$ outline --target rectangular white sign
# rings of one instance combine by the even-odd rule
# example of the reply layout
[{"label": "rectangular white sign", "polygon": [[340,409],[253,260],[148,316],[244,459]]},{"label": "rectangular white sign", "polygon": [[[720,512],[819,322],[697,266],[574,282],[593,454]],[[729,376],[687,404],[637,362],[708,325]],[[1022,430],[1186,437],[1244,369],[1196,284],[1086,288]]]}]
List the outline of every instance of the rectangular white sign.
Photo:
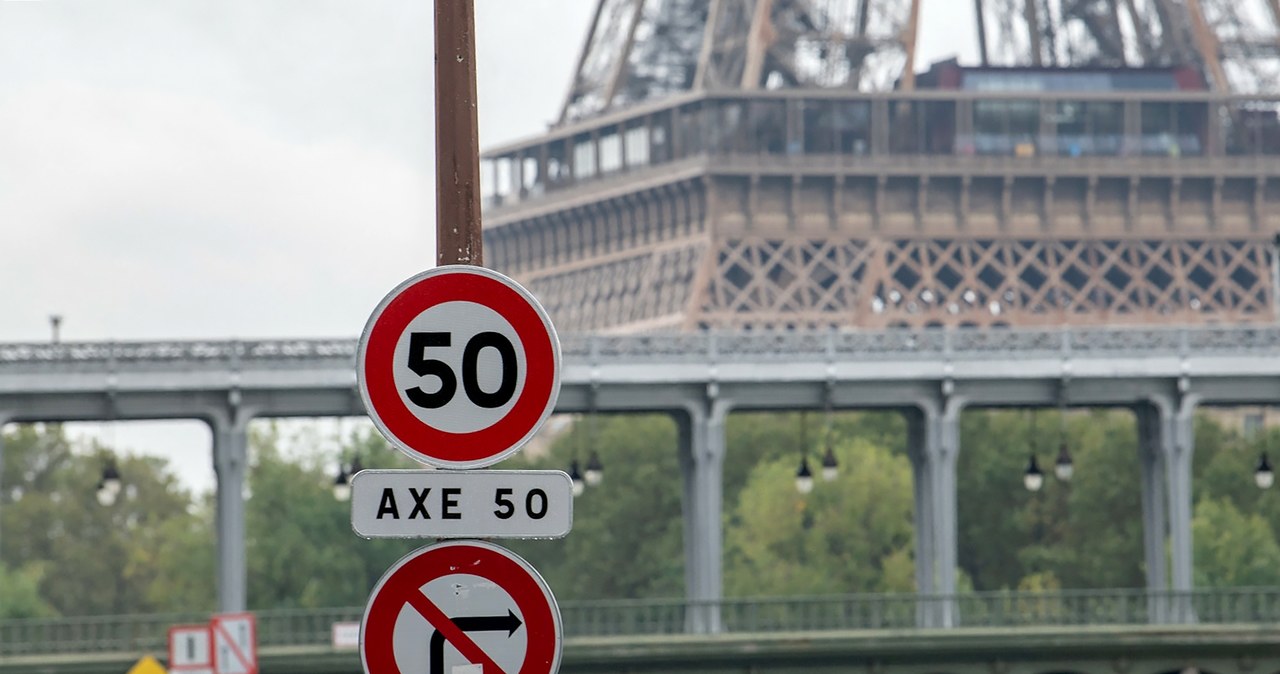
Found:
[{"label": "rectangular white sign", "polygon": [[359,647],[359,638],[360,622],[337,622],[332,624],[332,647],[337,650],[355,649]]},{"label": "rectangular white sign", "polygon": [[181,625],[170,628],[168,634],[168,670],[176,674],[213,674],[211,635],[209,625]]},{"label": "rectangular white sign", "polygon": [[213,616],[210,625],[213,647],[213,662],[215,674],[258,674],[256,639],[256,620],[252,614],[217,614]]},{"label": "rectangular white sign", "polygon": [[352,530],[364,538],[558,538],[566,536],[572,527],[572,481],[564,471],[532,471],[364,470],[353,477],[351,484]]}]

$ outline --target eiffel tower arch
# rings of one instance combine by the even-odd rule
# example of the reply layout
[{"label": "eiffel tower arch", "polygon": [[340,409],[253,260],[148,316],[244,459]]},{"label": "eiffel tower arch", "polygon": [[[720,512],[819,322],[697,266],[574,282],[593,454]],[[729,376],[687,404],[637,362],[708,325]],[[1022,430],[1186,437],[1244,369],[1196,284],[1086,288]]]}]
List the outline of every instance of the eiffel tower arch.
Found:
[{"label": "eiffel tower arch", "polygon": [[557,125],[545,134],[486,152],[486,243],[488,264],[529,286],[565,331],[838,328],[940,325],[958,327],[1138,323],[1248,323],[1276,321],[1275,232],[1280,231],[1280,97],[1275,78],[1280,72],[1280,4],[1274,0],[974,0],[979,62],[919,64],[914,57],[922,7],[918,0],[599,0]]}]

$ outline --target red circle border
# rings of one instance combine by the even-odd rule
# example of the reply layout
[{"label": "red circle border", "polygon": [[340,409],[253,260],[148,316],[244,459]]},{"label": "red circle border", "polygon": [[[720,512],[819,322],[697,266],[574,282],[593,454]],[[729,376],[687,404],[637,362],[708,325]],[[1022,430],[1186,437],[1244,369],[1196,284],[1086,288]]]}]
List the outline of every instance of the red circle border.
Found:
[{"label": "red circle border", "polygon": [[529,563],[504,548],[482,542],[469,541],[440,543],[415,550],[393,565],[373,589],[362,620],[360,638],[361,658],[366,674],[402,674],[394,655],[394,630],[396,621],[411,594],[433,579],[458,573],[465,573],[489,579],[507,592],[515,601],[527,632],[525,657],[517,674],[554,674],[559,668],[561,639],[560,620],[550,589]]},{"label": "red circle border", "polygon": [[[511,279],[483,267],[447,266],[432,269],[411,278],[389,294],[370,317],[357,357],[359,386],[371,419],[398,448],[416,460],[451,468],[479,468],[498,462],[520,448],[548,416],[559,393],[559,342],[549,318],[533,296]],[[402,400],[394,380],[394,354],[397,341],[412,319],[434,306],[451,301],[473,302],[490,308],[512,325],[522,344],[527,376],[518,400],[502,419],[488,427],[471,433],[453,433],[435,428],[416,418]]]}]

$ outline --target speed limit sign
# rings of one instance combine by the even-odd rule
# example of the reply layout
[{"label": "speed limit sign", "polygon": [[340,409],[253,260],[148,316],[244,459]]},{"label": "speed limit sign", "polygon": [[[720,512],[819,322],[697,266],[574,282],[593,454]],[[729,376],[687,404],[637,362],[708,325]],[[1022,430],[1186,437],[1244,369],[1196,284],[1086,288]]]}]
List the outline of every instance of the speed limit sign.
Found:
[{"label": "speed limit sign", "polygon": [[404,281],[379,303],[366,325],[359,343],[356,366],[359,389],[370,418],[385,437],[412,458],[442,468],[478,468],[495,463],[517,451],[532,436],[551,413],[559,392],[560,344],[546,312],[529,292],[506,276],[482,267],[457,265],[433,268]]}]

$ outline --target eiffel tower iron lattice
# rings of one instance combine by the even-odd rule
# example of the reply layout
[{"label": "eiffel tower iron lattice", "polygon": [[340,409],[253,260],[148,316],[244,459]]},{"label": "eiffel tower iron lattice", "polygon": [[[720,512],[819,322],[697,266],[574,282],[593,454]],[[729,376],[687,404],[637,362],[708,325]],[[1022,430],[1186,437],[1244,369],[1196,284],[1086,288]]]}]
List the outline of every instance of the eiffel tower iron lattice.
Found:
[{"label": "eiffel tower iron lattice", "polygon": [[942,62],[917,75],[914,57],[917,28],[934,5],[916,0],[599,0],[557,127],[543,135],[486,153],[486,244],[492,265],[529,285],[564,330],[643,331],[663,329],[1041,325],[1067,323],[1248,323],[1276,321],[1276,231],[1280,229],[1280,30],[1280,0],[974,0],[971,7],[982,66]]}]

